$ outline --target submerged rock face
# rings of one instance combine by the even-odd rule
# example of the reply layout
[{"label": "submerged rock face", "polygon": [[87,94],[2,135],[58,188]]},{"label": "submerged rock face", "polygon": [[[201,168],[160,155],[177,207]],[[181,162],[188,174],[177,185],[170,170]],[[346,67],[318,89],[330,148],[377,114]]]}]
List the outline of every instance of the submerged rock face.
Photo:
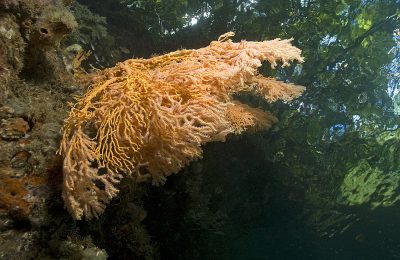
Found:
[{"label": "submerged rock face", "polygon": [[73,32],[73,31],[77,26],[74,16],[69,11],[69,10],[62,6],[56,6],[50,5],[44,9],[33,26],[34,34],[33,41],[34,39],[35,43],[49,46],[58,47],[62,39],[67,35]]},{"label": "submerged rock face", "polygon": [[28,122],[26,122],[23,118],[17,117],[19,118],[13,118],[5,120],[1,123],[0,128],[0,137],[5,140],[16,140],[20,138],[25,136],[25,135],[29,130],[30,128]]},{"label": "submerged rock face", "polygon": [[38,80],[44,82],[48,80],[63,82],[69,78],[63,65],[61,51],[59,48],[60,42],[78,26],[73,15],[65,5],[60,1],[40,0],[42,1],[24,0],[9,0],[0,2],[0,94],[0,103],[11,92],[5,87],[11,79],[15,78],[22,73],[25,78]]},{"label": "submerged rock face", "polygon": [[0,103],[5,100],[5,97],[9,94],[9,90],[5,87],[10,81],[13,78],[21,72],[23,66],[24,54],[25,43],[22,37],[20,32],[20,28],[14,15],[5,13],[0,15]]},{"label": "submerged rock face", "polygon": [[[43,249],[38,244],[44,237],[48,236],[48,228],[50,221],[58,221],[49,215],[49,205],[61,204],[57,183],[61,181],[57,173],[61,162],[54,152],[58,149],[59,130],[66,110],[61,77],[66,76],[61,57],[56,54],[60,51],[58,46],[63,37],[72,31],[75,25],[73,15],[60,2],[57,6],[50,0],[33,1],[29,0],[6,0],[0,2],[0,242],[0,259],[36,259]],[[35,30],[48,29],[49,35],[45,41],[39,41],[35,35]],[[47,72],[40,76],[36,71]]]},{"label": "submerged rock face", "polygon": [[[58,197],[57,192],[57,169],[61,163],[54,154],[57,147],[58,130],[63,116],[63,105],[57,107],[54,103],[59,99],[59,95],[53,96],[54,100],[49,102],[48,92],[43,90],[40,85],[33,86],[12,81],[14,85],[13,95],[22,95],[18,98],[7,98],[7,105],[0,105],[0,239],[2,243],[0,250],[2,254],[0,258],[13,259],[16,255],[20,259],[28,259],[35,258],[41,249],[37,244],[46,232],[43,228],[47,226],[51,220],[48,207],[52,203],[57,204]],[[47,105],[54,108],[54,113],[47,111]],[[41,100],[48,100],[42,106],[37,107]],[[50,129],[49,124],[55,126]]]}]

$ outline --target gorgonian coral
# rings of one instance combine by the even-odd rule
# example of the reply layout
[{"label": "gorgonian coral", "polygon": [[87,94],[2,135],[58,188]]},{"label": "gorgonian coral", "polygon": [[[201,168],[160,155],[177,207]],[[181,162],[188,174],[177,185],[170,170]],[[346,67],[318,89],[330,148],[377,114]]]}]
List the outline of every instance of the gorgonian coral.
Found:
[{"label": "gorgonian coral", "polygon": [[249,128],[259,130],[268,128],[277,120],[273,115],[258,108],[253,108],[234,100],[232,95],[243,92],[258,95],[270,102],[280,99],[289,101],[298,96],[304,91],[304,87],[280,82],[272,78],[266,78],[256,72],[262,61],[267,61],[274,67],[279,61],[286,67],[293,59],[302,62],[301,51],[290,44],[290,40],[275,40],[259,42],[243,41],[236,43],[229,39],[234,33],[227,33],[205,48],[190,50],[180,50],[148,59],[132,59],[119,63],[115,67],[96,72],[87,76],[90,87],[86,94],[77,101],[65,122],[60,150],[64,157],[63,171],[64,177],[63,197],[67,208],[75,219],[81,219],[82,215],[89,219],[102,213],[107,204],[119,192],[115,185],[124,176],[131,176],[138,181],[150,180],[155,184],[163,184],[167,176],[177,172],[192,161],[202,156],[202,144],[214,141],[224,141],[227,135],[233,133],[238,134]]}]

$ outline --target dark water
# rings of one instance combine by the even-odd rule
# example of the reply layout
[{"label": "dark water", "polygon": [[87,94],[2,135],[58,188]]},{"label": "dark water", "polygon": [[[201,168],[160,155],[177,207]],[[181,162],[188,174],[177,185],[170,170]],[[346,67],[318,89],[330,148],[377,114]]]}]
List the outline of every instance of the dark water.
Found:
[{"label": "dark water", "polygon": [[303,50],[304,64],[271,71],[268,66],[263,67],[263,73],[307,87],[305,94],[293,103],[266,104],[255,98],[240,97],[248,102],[269,109],[281,120],[271,131],[231,138],[226,142],[206,145],[204,159],[191,165],[180,174],[170,178],[163,189],[154,188],[145,204],[149,215],[145,224],[158,246],[163,259],[400,259],[400,152],[400,132],[398,128],[400,111],[400,29],[400,2],[395,0],[348,0],[336,1],[314,0],[261,0],[235,1],[231,0],[185,1],[122,1],[106,0],[100,5],[97,1],[81,0],[94,11],[107,18],[107,28],[117,42],[140,57],[182,48],[197,48],[205,45],[227,31],[237,32],[234,39],[261,40],[278,38],[294,38],[293,44]]}]

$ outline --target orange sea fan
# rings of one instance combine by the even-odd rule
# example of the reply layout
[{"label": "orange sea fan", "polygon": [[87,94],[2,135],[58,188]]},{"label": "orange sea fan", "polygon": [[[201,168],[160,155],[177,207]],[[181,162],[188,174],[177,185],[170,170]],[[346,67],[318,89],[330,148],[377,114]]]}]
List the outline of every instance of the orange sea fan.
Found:
[{"label": "orange sea fan", "polygon": [[227,110],[226,117],[230,123],[234,133],[236,134],[240,134],[245,131],[251,129],[257,131],[268,129],[275,123],[278,121],[277,118],[270,113],[262,110],[258,108],[254,108],[234,100]]},{"label": "orange sea fan", "polygon": [[63,173],[64,177],[63,197],[67,208],[75,219],[96,217],[104,211],[106,204],[119,193],[115,185],[124,176],[130,176],[138,181],[150,180],[155,184],[163,184],[167,176],[177,172],[192,161],[202,156],[202,144],[213,141],[224,141],[227,135],[233,133],[238,134],[248,129],[260,130],[269,128],[277,120],[273,115],[260,109],[251,107],[233,100],[233,94],[246,92],[258,95],[268,101],[282,100],[289,101],[298,96],[304,91],[304,87],[292,85],[263,77],[256,72],[262,61],[268,61],[273,68],[279,61],[285,66],[294,60],[302,62],[301,51],[290,44],[290,40],[276,40],[260,42],[233,42],[228,38],[234,35],[229,33],[222,36],[207,47],[195,50],[181,50],[148,59],[132,59],[119,63],[115,67],[96,72],[87,76],[82,82],[90,82],[89,90],[74,106],[64,124],[60,151],[64,157]]}]

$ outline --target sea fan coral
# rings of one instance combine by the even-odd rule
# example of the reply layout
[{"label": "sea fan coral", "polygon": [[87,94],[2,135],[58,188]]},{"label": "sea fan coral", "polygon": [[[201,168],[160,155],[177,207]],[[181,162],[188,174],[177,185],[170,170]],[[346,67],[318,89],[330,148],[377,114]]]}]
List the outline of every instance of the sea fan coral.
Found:
[{"label": "sea fan coral", "polygon": [[233,100],[233,95],[242,92],[258,95],[270,102],[279,99],[289,101],[298,96],[304,91],[304,87],[288,84],[264,77],[256,72],[262,61],[268,61],[274,68],[279,61],[286,67],[293,59],[302,62],[301,51],[290,44],[290,40],[275,40],[259,42],[242,41],[236,44],[229,39],[234,33],[226,33],[205,48],[190,50],[180,50],[148,59],[132,59],[119,63],[115,67],[96,72],[87,76],[90,88],[84,96],[79,98],[65,121],[60,151],[64,156],[63,172],[64,178],[63,197],[67,208],[75,219],[80,219],[84,215],[88,220],[102,213],[109,201],[118,194],[118,190],[115,186],[123,176],[131,176],[138,181],[151,180],[155,185],[164,183],[167,176],[177,172],[192,161],[202,156],[201,145],[213,141],[224,141],[226,136],[231,133],[240,133],[249,128],[257,130],[269,128],[276,120],[273,115],[256,108],[252,108]]}]

